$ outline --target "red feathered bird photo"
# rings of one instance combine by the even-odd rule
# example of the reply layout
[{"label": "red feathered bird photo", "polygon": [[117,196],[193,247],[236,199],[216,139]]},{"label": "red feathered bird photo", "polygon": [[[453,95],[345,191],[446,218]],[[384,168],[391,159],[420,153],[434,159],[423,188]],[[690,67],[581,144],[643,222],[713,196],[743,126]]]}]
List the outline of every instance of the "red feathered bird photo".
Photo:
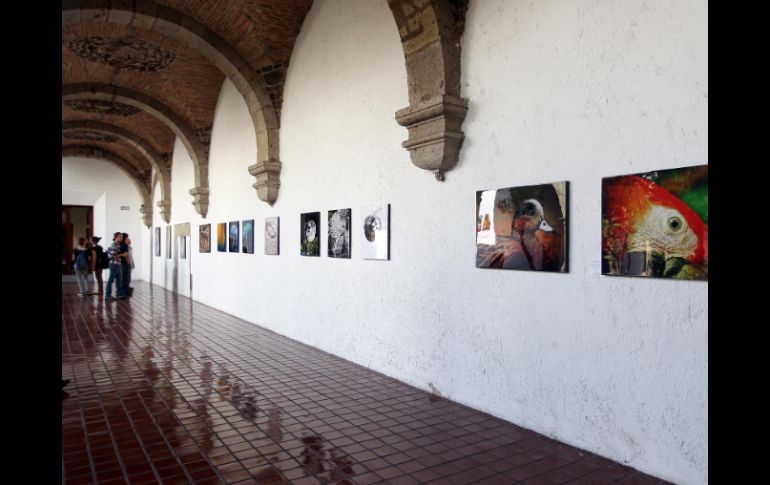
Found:
[{"label": "red feathered bird photo", "polygon": [[609,275],[639,276],[695,280],[708,280],[708,165],[698,166],[605,178],[602,184],[602,274]]}]

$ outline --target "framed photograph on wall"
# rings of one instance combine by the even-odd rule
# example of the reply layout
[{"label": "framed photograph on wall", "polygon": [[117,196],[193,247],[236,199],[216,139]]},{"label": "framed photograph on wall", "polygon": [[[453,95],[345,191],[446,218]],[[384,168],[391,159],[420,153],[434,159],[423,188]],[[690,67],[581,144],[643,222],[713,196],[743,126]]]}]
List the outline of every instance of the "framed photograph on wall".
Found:
[{"label": "framed photograph on wall", "polygon": [[361,223],[358,229],[360,236],[362,259],[378,260],[389,260],[390,238],[390,204],[383,204],[381,205],[372,205],[363,207],[361,212],[362,216]]},{"label": "framed photograph on wall", "polygon": [[234,221],[229,223],[229,252],[239,252],[240,244],[239,235],[240,229],[240,225],[239,221]]},{"label": "framed photograph on wall", "polygon": [[602,274],[606,275],[663,278],[708,281],[708,165],[695,166],[602,178]]},{"label": "framed photograph on wall", "polygon": [[304,256],[320,256],[320,212],[313,212],[311,213],[302,213],[300,223],[301,221],[301,250],[300,254]]},{"label": "framed photograph on wall", "polygon": [[161,254],[161,228],[156,226],[155,231],[155,256],[160,258]]},{"label": "framed photograph on wall", "polygon": [[169,224],[169,226],[166,226],[166,255],[167,259],[171,259],[172,257],[172,228]]},{"label": "framed photograph on wall", "polygon": [[545,184],[476,191],[476,267],[558,272],[567,272],[567,220],[568,182],[556,182]]},{"label": "framed photograph on wall", "polygon": [[242,253],[253,254],[254,252],[254,220],[243,220],[242,223]]},{"label": "framed photograph on wall", "polygon": [[327,247],[328,256],[334,258],[351,258],[351,209],[328,210],[328,249]]},{"label": "framed photograph on wall", "polygon": [[183,236],[178,239],[180,240],[179,253],[181,259],[186,259],[186,236]]},{"label": "framed photograph on wall", "polygon": [[199,226],[199,253],[211,253],[211,224],[205,224]]},{"label": "framed photograph on wall", "polygon": [[264,249],[266,255],[279,255],[280,241],[280,229],[279,225],[280,217],[269,217],[265,218]]},{"label": "framed photograph on wall", "polygon": [[227,248],[226,236],[226,223],[217,223],[217,246],[218,252],[226,252]]}]

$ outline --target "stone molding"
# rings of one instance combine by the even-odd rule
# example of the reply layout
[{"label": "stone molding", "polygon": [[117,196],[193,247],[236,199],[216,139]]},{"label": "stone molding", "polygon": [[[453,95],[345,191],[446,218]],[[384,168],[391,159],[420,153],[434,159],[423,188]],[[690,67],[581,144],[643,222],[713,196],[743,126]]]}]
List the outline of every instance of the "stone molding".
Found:
[{"label": "stone molding", "polygon": [[256,190],[258,198],[272,206],[277,199],[280,186],[280,174],[282,165],[280,161],[276,160],[264,160],[252,165],[248,168],[250,174],[256,178],[256,182],[252,185]]}]

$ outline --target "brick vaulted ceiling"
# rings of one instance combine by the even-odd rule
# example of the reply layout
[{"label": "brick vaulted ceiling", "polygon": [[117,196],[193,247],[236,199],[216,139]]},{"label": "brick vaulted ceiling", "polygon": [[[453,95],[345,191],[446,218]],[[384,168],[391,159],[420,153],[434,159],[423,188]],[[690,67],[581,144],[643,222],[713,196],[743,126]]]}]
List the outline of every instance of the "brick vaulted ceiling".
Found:
[{"label": "brick vaulted ceiling", "polygon": [[[280,167],[278,144],[283,87],[292,49],[312,0],[63,0],[62,5],[62,138],[63,153],[110,153],[102,158],[124,162],[135,168],[138,179],[151,192],[148,173],[155,167],[164,193],[169,192],[171,155],[176,137],[185,145],[194,164],[195,186],[190,190],[196,210],[205,217],[208,204],[208,152],[215,108],[223,80],[228,76],[244,98],[252,117],[258,149],[258,158],[248,171],[258,179],[254,185],[260,198],[272,204],[277,196]],[[171,207],[165,196],[159,205]]]}]

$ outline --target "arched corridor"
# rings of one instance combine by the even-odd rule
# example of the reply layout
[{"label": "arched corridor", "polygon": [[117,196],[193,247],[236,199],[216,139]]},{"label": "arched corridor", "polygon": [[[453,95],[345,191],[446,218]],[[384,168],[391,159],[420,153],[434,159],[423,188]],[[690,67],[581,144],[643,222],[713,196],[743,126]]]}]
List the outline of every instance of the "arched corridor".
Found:
[{"label": "arched corridor", "polygon": [[[61,6],[61,100],[61,122],[62,204],[62,274],[77,279],[84,295],[91,275],[129,275],[136,289],[78,297],[63,277],[62,379],[72,378],[63,405],[63,469],[66,483],[333,482],[555,483],[654,480],[700,485],[709,483],[709,93],[707,0],[548,1],[478,0],[64,0]],[[108,259],[99,270],[75,262],[93,236],[100,239]],[[111,243],[123,233],[132,243]]]}]

